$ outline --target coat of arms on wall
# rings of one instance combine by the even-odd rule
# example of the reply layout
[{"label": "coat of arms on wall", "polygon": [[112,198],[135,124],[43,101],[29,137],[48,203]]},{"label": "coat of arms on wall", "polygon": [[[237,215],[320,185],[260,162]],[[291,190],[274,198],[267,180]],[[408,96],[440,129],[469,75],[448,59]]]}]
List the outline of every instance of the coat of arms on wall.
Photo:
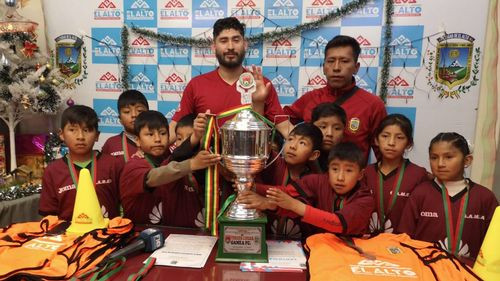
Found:
[{"label": "coat of arms on wall", "polygon": [[479,47],[474,48],[474,38],[468,34],[460,33],[450,33],[442,36],[437,39],[437,46],[435,51],[431,50],[427,51],[427,60],[424,65],[427,71],[427,85],[435,92],[439,93],[439,98],[459,98],[461,94],[469,92],[471,88],[477,85],[479,80],[479,71],[480,49]]},{"label": "coat of arms on wall", "polygon": [[63,34],[55,38],[55,61],[57,67],[61,73],[66,79],[65,83],[67,88],[75,88],[75,85],[80,85],[84,79],[86,79],[88,75],[87,70],[87,65],[86,48],[82,39],[72,34]]}]

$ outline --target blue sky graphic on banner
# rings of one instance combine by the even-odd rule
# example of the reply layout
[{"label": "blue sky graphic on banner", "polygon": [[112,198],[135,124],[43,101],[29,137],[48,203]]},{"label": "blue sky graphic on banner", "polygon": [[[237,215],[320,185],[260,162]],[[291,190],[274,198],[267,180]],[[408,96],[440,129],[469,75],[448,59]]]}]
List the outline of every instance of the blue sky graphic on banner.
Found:
[{"label": "blue sky graphic on banner", "polygon": [[[158,64],[181,65],[191,65],[191,48],[187,46],[166,45],[160,42],[158,44],[159,54]],[[159,28],[157,33],[186,37],[191,37],[191,28]]]},{"label": "blue sky graphic on banner", "polygon": [[264,20],[264,27],[275,27],[278,25],[284,27],[289,26],[293,26],[297,25],[301,23],[302,13],[302,0],[269,0],[265,2],[265,15],[269,20]]},{"label": "blue sky graphic on banner", "polygon": [[156,65],[129,65],[130,80],[129,84],[131,89],[137,90],[141,92],[145,95],[148,100],[157,100],[157,69]]},{"label": "blue sky graphic on banner", "polygon": [[176,101],[158,101],[158,111],[164,114],[169,121],[170,122],[177,109],[179,105],[180,104]]},{"label": "blue sky graphic on banner", "polygon": [[124,0],[125,19],[124,22],[129,26],[134,25],[140,27],[157,27],[157,0]]},{"label": "blue sky graphic on banner", "polygon": [[[421,64],[422,42],[423,32],[424,27],[418,25],[416,26],[393,26],[391,43],[390,43],[393,48],[391,48],[392,56],[392,61],[391,66],[398,67],[404,66],[409,67],[419,67]],[[383,63],[382,57],[384,52],[380,52],[380,67]],[[382,36],[384,33],[385,28],[382,28]]]},{"label": "blue sky graphic on banner", "polygon": [[119,120],[117,106],[117,101],[114,99],[93,99],[93,108],[96,112],[98,116],[99,120],[98,126],[100,132],[105,133],[110,133],[117,134],[121,132],[123,128]]},{"label": "blue sky graphic on banner", "polygon": [[340,34],[340,27],[323,27],[321,28],[307,31],[302,34],[303,39],[301,43],[301,53],[300,66],[320,66],[324,59],[324,49],[329,40],[335,36]]},{"label": "blue sky graphic on banner", "polygon": [[283,68],[277,73],[275,67],[263,67],[263,75],[271,81],[275,88],[279,98],[281,104],[290,104],[297,99],[298,90],[299,67],[291,67]]},{"label": "blue sky graphic on banner", "polygon": [[226,17],[227,11],[227,0],[193,0],[192,4],[193,6],[193,16],[192,23],[193,27],[212,27],[214,22],[218,19]]},{"label": "blue sky graphic on banner", "polygon": [[[383,10],[383,0],[375,0],[370,2],[364,7],[355,12],[351,15],[346,16],[342,20],[342,26],[377,26],[382,24]],[[343,4],[349,3],[355,0],[344,0]]]},{"label": "blue sky graphic on banner", "polygon": [[119,64],[119,60],[121,55],[121,28],[92,28],[91,33],[93,38],[97,39],[92,41],[92,63],[99,64]]},{"label": "blue sky graphic on banner", "polygon": [[393,114],[397,113],[405,115],[411,121],[413,128],[416,128],[415,122],[416,118],[416,108],[414,107],[397,107],[387,106],[386,109],[388,114]]},{"label": "blue sky graphic on banner", "polygon": [[378,74],[378,68],[376,67],[361,67],[355,77],[357,86],[371,93],[376,93],[377,82]]}]

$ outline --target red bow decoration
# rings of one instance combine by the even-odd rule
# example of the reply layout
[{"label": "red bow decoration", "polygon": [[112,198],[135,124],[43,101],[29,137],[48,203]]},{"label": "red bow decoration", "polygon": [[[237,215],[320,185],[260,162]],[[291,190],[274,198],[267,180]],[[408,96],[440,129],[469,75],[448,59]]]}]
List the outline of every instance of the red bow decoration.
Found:
[{"label": "red bow decoration", "polygon": [[34,52],[38,49],[38,46],[36,44],[29,41],[25,41],[24,43],[24,47],[22,50],[23,54],[27,57],[30,58],[32,57]]}]

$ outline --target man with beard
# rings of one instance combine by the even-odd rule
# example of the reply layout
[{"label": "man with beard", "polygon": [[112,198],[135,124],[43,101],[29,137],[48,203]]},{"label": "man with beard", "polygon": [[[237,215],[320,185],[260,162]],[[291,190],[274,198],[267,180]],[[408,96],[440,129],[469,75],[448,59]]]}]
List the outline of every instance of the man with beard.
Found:
[{"label": "man with beard", "polygon": [[[241,74],[249,71],[242,66],[248,44],[244,37],[245,27],[235,16],[216,20],[213,27],[213,43],[212,48],[215,52],[220,67],[212,71],[193,78],[186,87],[183,93],[179,108],[172,118],[170,125],[170,142],[175,142],[175,128],[178,121],[187,114],[210,113],[217,114],[243,104],[241,95],[242,89],[237,89],[237,82]],[[262,69],[252,66],[251,72],[255,80],[255,91],[250,98],[253,110],[263,115],[272,122],[276,122],[277,129],[285,138],[293,127],[287,119],[276,117],[284,114],[276,92],[270,81],[262,75]],[[232,116],[219,120],[220,126]]]}]

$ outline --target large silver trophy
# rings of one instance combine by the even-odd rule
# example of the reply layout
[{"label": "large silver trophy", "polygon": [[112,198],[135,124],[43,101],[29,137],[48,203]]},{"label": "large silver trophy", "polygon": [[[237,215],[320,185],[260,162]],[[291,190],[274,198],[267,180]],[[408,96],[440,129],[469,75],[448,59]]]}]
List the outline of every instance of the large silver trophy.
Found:
[{"label": "large silver trophy", "polygon": [[[269,140],[270,128],[263,122],[254,116],[250,110],[243,110],[236,115],[233,119],[227,122],[221,127],[222,149],[222,155],[223,165],[230,171],[236,175],[235,183],[239,193],[247,190],[251,190],[255,191],[254,180],[255,175],[264,169],[269,153]],[[229,208],[227,214],[228,218],[239,220],[249,220],[257,218],[261,216],[260,212],[254,209],[246,209],[243,204],[239,204],[236,199]]]},{"label": "large silver trophy", "polygon": [[[241,110],[232,120],[228,121],[221,127],[222,149],[222,160],[225,167],[236,175],[235,183],[239,193],[248,190],[255,190],[254,176],[265,168],[269,153],[270,146],[269,142],[270,128],[263,122],[254,116],[250,110]],[[231,262],[249,261],[258,262],[268,262],[265,227],[267,219],[264,214],[254,209],[246,209],[244,205],[234,200],[226,212],[220,215],[218,219],[220,236],[216,261]]]}]

